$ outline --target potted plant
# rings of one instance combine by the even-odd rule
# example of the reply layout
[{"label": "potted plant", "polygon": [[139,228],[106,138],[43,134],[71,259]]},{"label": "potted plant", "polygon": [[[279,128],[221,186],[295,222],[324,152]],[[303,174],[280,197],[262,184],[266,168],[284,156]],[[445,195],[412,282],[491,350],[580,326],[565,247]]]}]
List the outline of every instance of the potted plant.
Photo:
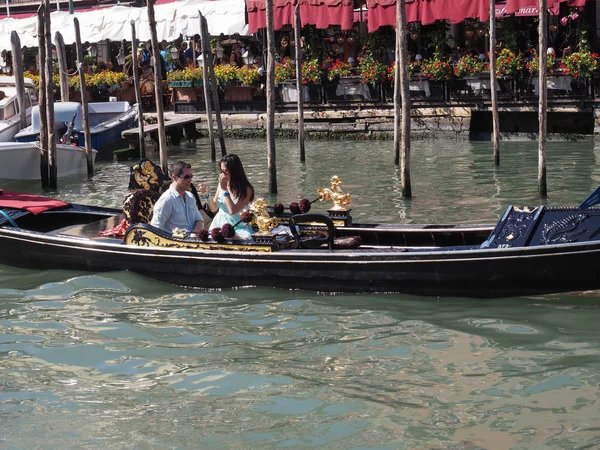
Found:
[{"label": "potted plant", "polygon": [[349,76],[351,75],[351,65],[348,63],[339,60],[335,60],[331,65],[327,72],[327,79],[330,81],[336,81],[340,79],[338,78]]},{"label": "potted plant", "polygon": [[454,76],[458,78],[471,77],[475,77],[482,73],[486,68],[487,65],[477,57],[470,54],[466,54],[459,59],[456,63],[453,70]]},{"label": "potted plant", "polygon": [[359,59],[359,67],[361,71],[360,75],[363,82],[374,86],[384,80],[388,67],[380,61],[375,59],[371,54],[367,54]]},{"label": "potted plant", "polygon": [[176,88],[189,87],[201,86],[203,83],[203,75],[202,68],[198,68],[192,69],[187,67],[181,70],[173,70],[167,73],[168,86]]},{"label": "potted plant", "polygon": [[[70,94],[70,98],[74,101],[81,101],[81,91],[80,78],[78,75],[68,77],[68,85]],[[86,86],[86,96],[87,100],[92,100],[92,94],[90,90],[90,81],[91,75],[87,74],[84,74],[84,78]],[[39,76],[38,78],[38,84],[39,82]]]},{"label": "potted plant", "polygon": [[374,58],[371,53],[366,53],[364,56],[359,58],[359,64],[361,81],[369,86],[370,93],[372,99],[377,100],[381,98],[381,84],[384,80],[387,74],[388,66]]},{"label": "potted plant", "polygon": [[319,63],[317,59],[306,60],[302,65],[302,84],[317,84],[321,83],[322,75],[322,70]]},{"label": "potted plant", "polygon": [[232,85],[236,85],[239,81],[239,68],[235,65],[225,64],[227,65],[218,65],[214,67],[215,78],[218,85],[224,87]]},{"label": "potted plant", "polygon": [[561,63],[561,69],[564,74],[572,76],[576,81],[580,78],[589,78],[598,68],[597,54],[586,51],[579,51],[564,57]]},{"label": "potted plant", "polygon": [[316,102],[321,102],[322,97],[321,88],[321,84],[323,72],[319,63],[318,59],[314,58],[315,59],[306,60],[302,65],[302,84],[307,85],[308,91],[308,96],[307,101]]},{"label": "potted plant", "polygon": [[257,85],[260,79],[260,75],[258,69],[245,66],[240,68],[238,72],[238,80],[242,86],[246,87],[255,86]]},{"label": "potted plant", "polygon": [[444,81],[450,79],[452,73],[452,69],[447,61],[445,61],[438,59],[430,59],[422,62],[420,66],[420,70],[421,76],[430,80],[437,81]]},{"label": "potted plant", "polygon": [[296,78],[296,74],[295,67],[292,63],[291,59],[289,57],[285,57],[280,64],[275,64],[275,83],[278,84]]},{"label": "potted plant", "polygon": [[240,86],[230,85],[225,88],[225,101],[244,102],[251,102],[253,98],[256,89],[255,87],[260,78],[260,75],[257,68],[251,68],[246,66],[237,69],[237,80]]},{"label": "potted plant", "polygon": [[[395,70],[396,66],[395,62],[391,63],[386,70],[383,82],[383,89],[386,101],[393,101],[394,92],[395,74]],[[409,81],[418,70],[419,70],[420,66],[418,61],[410,61],[407,66],[407,73],[408,79]]]},{"label": "potted plant", "polygon": [[507,48],[503,48],[497,53],[496,66],[496,75],[499,77],[515,77],[522,68],[520,55],[519,56],[509,49]]},{"label": "potted plant", "polygon": [[[526,67],[530,74],[536,74],[539,70],[539,58],[536,50],[533,47],[530,51],[530,59],[526,62]],[[556,64],[556,55],[554,51],[549,49],[550,50],[547,54],[546,67],[547,65],[548,75],[551,76],[555,74]]]}]

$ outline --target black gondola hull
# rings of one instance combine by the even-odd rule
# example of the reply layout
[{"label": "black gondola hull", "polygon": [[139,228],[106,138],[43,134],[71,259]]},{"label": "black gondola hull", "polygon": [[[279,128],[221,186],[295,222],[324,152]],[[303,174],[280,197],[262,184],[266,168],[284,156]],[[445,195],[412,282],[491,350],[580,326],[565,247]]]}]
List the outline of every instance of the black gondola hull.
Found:
[{"label": "black gondola hull", "polygon": [[331,250],[284,250],[272,253],[202,250],[123,245],[117,240],[94,240],[46,235],[42,233],[4,228],[0,230],[1,257],[0,262],[30,269],[62,269],[99,272],[128,270],[156,279],[179,285],[204,288],[223,288],[239,286],[270,286],[294,289],[305,289],[329,292],[397,292],[424,295],[486,297],[494,297],[594,289],[600,287],[597,275],[600,268],[600,243],[596,242],[515,248],[433,250],[405,251],[389,249]]}]

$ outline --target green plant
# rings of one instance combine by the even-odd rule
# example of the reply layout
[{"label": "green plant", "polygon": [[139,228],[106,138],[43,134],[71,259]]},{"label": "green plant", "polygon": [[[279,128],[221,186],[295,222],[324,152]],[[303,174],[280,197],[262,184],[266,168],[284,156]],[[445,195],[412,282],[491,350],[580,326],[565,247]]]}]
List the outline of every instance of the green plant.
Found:
[{"label": "green plant", "polygon": [[126,74],[119,72],[109,71],[107,70],[96,73],[92,75],[88,78],[86,78],[86,84],[88,87],[95,88],[101,90],[106,90],[109,92],[113,92],[120,88],[123,82],[128,80]]},{"label": "green plant", "polygon": [[214,67],[214,72],[216,81],[218,85],[225,86],[231,85],[237,83],[239,80],[239,68],[234,65],[227,65],[218,65]]},{"label": "green plant", "polygon": [[349,76],[351,73],[351,65],[340,60],[336,60],[331,66],[328,71],[327,76],[328,80],[333,81],[341,77],[345,76]]},{"label": "green plant", "polygon": [[374,85],[378,82],[382,82],[387,73],[388,68],[385,64],[375,59],[369,52],[363,57],[359,59],[359,65],[361,72],[360,74],[362,82]]},{"label": "green plant", "polygon": [[496,76],[515,76],[521,69],[521,58],[513,52],[507,48],[502,48],[497,56],[496,63]]},{"label": "green plant", "polygon": [[437,59],[436,58],[423,61],[421,65],[421,74],[426,78],[433,80],[445,80],[450,79],[452,73],[452,69],[448,62]]},{"label": "green plant", "polygon": [[456,63],[454,67],[454,77],[461,77],[474,76],[478,75],[485,70],[486,64],[478,58],[470,54],[468,54],[461,57]]},{"label": "green plant", "polygon": [[250,86],[258,84],[259,78],[260,80],[260,75],[257,68],[252,68],[244,66],[238,70],[238,80],[242,86]]},{"label": "green plant", "polygon": [[322,76],[322,70],[320,65],[317,59],[314,59],[305,61],[302,65],[302,84],[320,83]]},{"label": "green plant", "polygon": [[[529,72],[533,73],[539,71],[539,58],[536,51],[533,47],[531,50],[532,58],[526,63],[526,67]],[[547,57],[546,64],[548,70],[548,74],[550,75],[554,74],[556,66],[556,56],[554,51],[547,53]]]},{"label": "green plant", "polygon": [[295,79],[296,75],[295,67],[292,63],[290,58],[285,57],[280,64],[275,64],[275,83],[280,83],[288,80]]},{"label": "green plant", "polygon": [[563,73],[571,76],[575,79],[582,77],[590,77],[598,68],[597,54],[588,52],[576,52],[564,57],[561,63],[561,68]]},{"label": "green plant", "polygon": [[[418,61],[410,61],[407,67],[407,72],[409,80],[413,75],[414,73],[419,71],[420,67]],[[387,80],[394,82],[395,78],[395,62],[388,66],[386,76]]]},{"label": "green plant", "polygon": [[203,75],[202,68],[198,68],[192,69],[187,67],[181,70],[173,70],[167,73],[167,78],[169,82],[178,81],[191,81],[201,84],[203,79]]}]

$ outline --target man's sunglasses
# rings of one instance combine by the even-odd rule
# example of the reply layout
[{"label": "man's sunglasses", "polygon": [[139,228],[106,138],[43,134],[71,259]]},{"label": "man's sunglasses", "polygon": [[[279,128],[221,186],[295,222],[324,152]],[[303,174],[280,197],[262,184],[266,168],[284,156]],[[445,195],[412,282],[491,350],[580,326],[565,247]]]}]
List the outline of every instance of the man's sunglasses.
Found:
[{"label": "man's sunglasses", "polygon": [[180,178],[182,178],[186,180],[189,180],[193,178],[193,175],[183,175],[185,176],[180,176]]}]

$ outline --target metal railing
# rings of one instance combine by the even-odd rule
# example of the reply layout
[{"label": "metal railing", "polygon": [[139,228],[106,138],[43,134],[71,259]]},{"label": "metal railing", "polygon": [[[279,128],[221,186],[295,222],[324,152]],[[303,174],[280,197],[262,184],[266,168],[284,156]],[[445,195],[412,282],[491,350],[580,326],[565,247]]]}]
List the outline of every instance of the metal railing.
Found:
[{"label": "metal railing", "polygon": [[[435,81],[413,77],[410,83],[411,100],[418,103],[443,104],[479,103],[491,100],[490,77],[478,77]],[[355,80],[342,79],[337,82],[324,81],[319,84],[304,88],[304,102],[316,104],[335,103],[339,104],[382,103],[393,103],[393,84],[387,82],[367,85]],[[548,97],[549,101],[578,100],[595,100],[600,91],[600,79],[588,78],[573,79],[569,76],[548,77]],[[537,77],[514,77],[512,78],[498,78],[495,87],[499,102],[507,104],[512,103],[537,103],[538,97]],[[281,83],[276,90],[277,103],[282,105],[296,103],[295,83]]]}]

